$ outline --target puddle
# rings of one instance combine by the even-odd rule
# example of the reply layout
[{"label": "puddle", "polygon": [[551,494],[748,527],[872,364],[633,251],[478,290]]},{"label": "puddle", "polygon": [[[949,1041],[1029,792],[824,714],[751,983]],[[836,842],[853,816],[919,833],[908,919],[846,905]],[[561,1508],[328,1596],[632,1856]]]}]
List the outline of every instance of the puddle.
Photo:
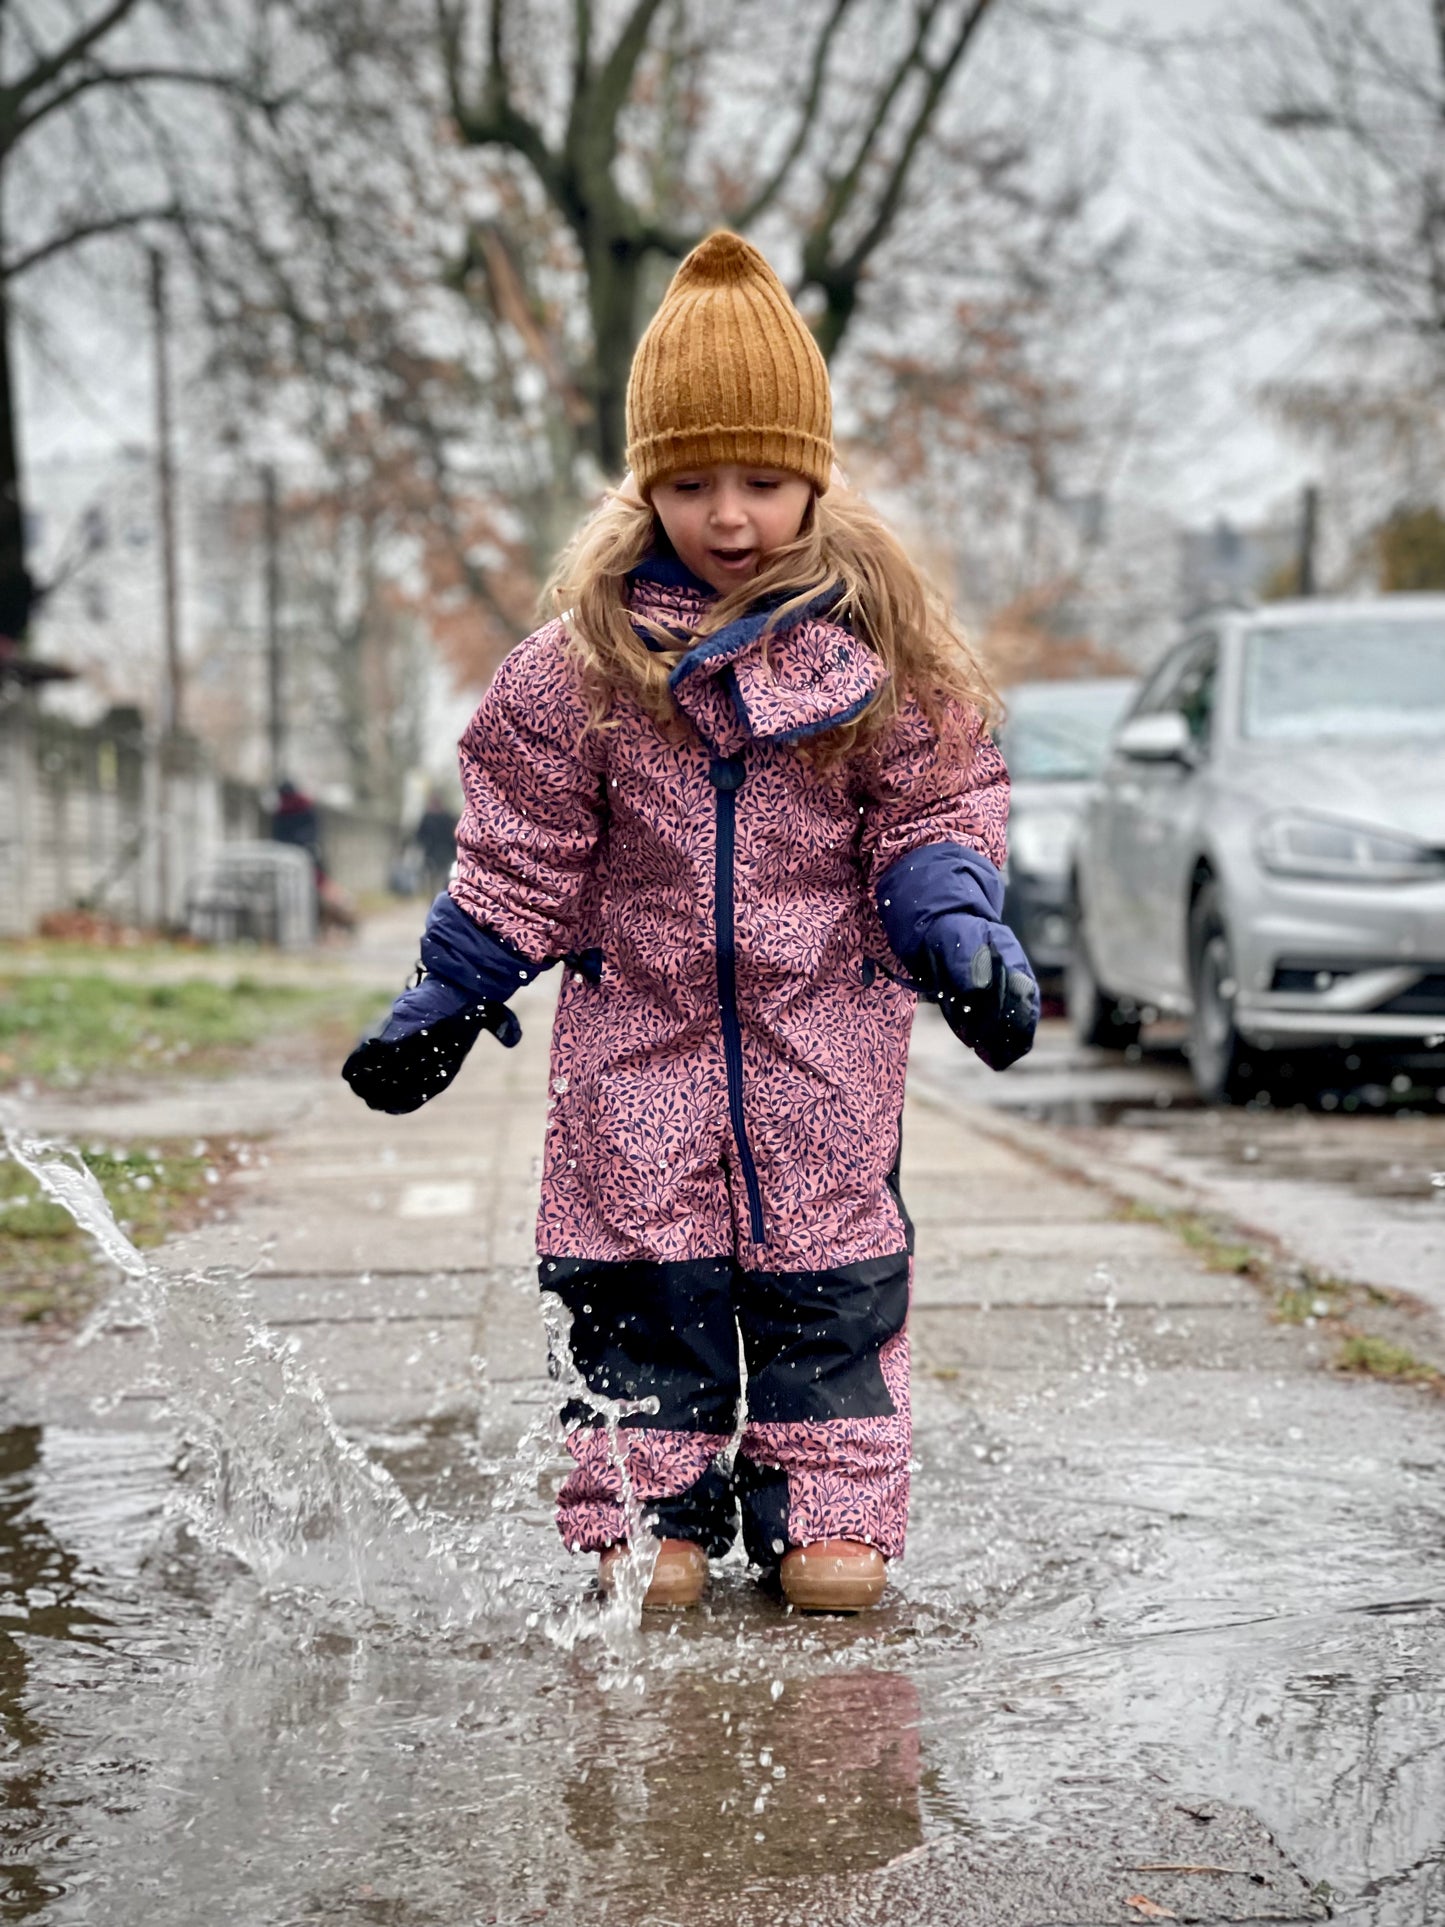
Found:
[{"label": "puddle", "polygon": [[[557,1456],[545,1418],[521,1437],[502,1436],[484,1379],[468,1412],[404,1433],[349,1439],[293,1352],[250,1320],[239,1274],[168,1275],[115,1242],[77,1175],[71,1195],[128,1280],[89,1340],[123,1317],[150,1326],[149,1375],[167,1402],[162,1424],[130,1430],[114,1396],[89,1427],[19,1428],[0,1436],[0,1674],[7,1789],[0,1917],[75,1927],[281,1926],[317,1922],[433,1927],[543,1920],[557,1927],[791,1927],[800,1921],[958,1923],[1129,1919],[1124,1896],[1144,1892],[1181,1913],[1189,1881],[1208,1877],[1214,1918],[1322,1918],[1327,1882],[1338,1919],[1413,1927],[1445,1912],[1445,1461],[1435,1408],[1407,1398],[1361,1406],[1352,1436],[1340,1437],[1338,1385],[1309,1379],[1292,1391],[1289,1424],[1220,1374],[1216,1389],[1161,1400],[1116,1333],[1058,1386],[972,1402],[933,1387],[920,1392],[912,1545],[887,1608],[856,1622],[798,1619],[758,1593],[734,1556],[698,1613],[639,1622],[634,1602],[599,1608],[546,1517]],[[1197,1862],[1235,1870],[1203,1876],[1168,1871]]]},{"label": "puddle", "polygon": [[[743,1569],[723,1566],[702,1612],[644,1624],[630,1666],[548,1637],[536,1611],[568,1612],[580,1583],[540,1525],[529,1537],[529,1603],[447,1624],[446,1586],[413,1570],[382,1612],[326,1590],[273,1585],[164,1526],[176,1474],[162,1438],[24,1429],[0,1440],[8,1811],[3,1917],[92,1924],[353,1921],[448,1927],[459,1921],[766,1923],[813,1919],[818,1887],[884,1908],[896,1870],[986,1849],[996,1873],[1028,1863],[1078,1881],[1083,1868],[1117,1896],[1122,1853],[1168,1862],[1155,1805],[1251,1818],[1253,1867],[1307,1919],[1307,1888],[1328,1879],[1339,1917],[1389,1927],[1425,1922],[1445,1889],[1445,1569],[1441,1463],[1287,1453],[1155,1442],[1148,1463],[1131,1463],[1104,1423],[1090,1453],[1061,1463],[1028,1412],[979,1457],[976,1425],[950,1422],[921,1433],[916,1542],[894,1604],[863,1623],[797,1620],[757,1595]],[[475,1526],[490,1508],[489,1486],[470,1484],[466,1434],[454,1430],[389,1454],[402,1487],[445,1481],[456,1527]],[[1007,1880],[984,1912],[959,1911],[959,1894],[914,1892],[916,1921],[1005,1921]]]}]

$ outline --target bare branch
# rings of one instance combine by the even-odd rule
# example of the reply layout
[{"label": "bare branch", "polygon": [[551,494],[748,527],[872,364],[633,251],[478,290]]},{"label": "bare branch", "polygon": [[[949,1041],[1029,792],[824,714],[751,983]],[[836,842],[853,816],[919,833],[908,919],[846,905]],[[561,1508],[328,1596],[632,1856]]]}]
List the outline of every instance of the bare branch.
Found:
[{"label": "bare branch", "polygon": [[454,120],[460,128],[464,117],[464,83],[461,38],[462,31],[460,7],[445,0],[434,0],[437,37],[449,106]]},{"label": "bare branch", "polygon": [[589,85],[591,72],[593,18],[591,0],[574,0],[574,30],[573,97],[574,101],[581,97]]},{"label": "bare branch", "polygon": [[851,205],[865,170],[883,133],[897,97],[910,76],[921,63],[929,31],[944,0],[921,0],[916,16],[916,28],[913,38],[875,99],[872,112],[854,148],[852,157],[838,174],[831,177],[818,237],[822,243],[822,255],[825,259],[833,232],[845,209]]},{"label": "bare branch", "polygon": [[78,29],[69,41],[38,59],[31,69],[5,90],[12,102],[19,103],[54,79],[68,67],[83,58],[135,9],[141,0],[110,0],[110,4],[87,24]]},{"label": "bare branch", "polygon": [[447,72],[450,106],[459,132],[468,145],[510,147],[524,157],[532,167],[556,205],[564,206],[566,189],[558,159],[548,145],[541,127],[514,104],[506,55],[505,27],[509,0],[490,0],[488,24],[488,68],[477,100],[467,101],[462,90],[460,68],[460,31],[454,15],[441,14],[451,32]]},{"label": "bare branch", "polygon": [[[844,169],[830,180],[821,211],[803,247],[804,280],[823,289],[828,307],[817,332],[825,355],[832,354],[848,325],[866,265],[896,220],[914,161],[931,127],[949,85],[994,0],[970,0],[943,56],[935,65],[927,59],[928,40],[944,0],[928,0],[917,9],[915,34],[875,99],[873,111]],[[840,259],[833,252],[837,231],[858,200],[864,179],[905,84],[915,72],[925,76],[922,92],[867,222],[857,240]]]},{"label": "bare branch", "polygon": [[646,46],[653,21],[664,0],[636,0],[633,10],[598,75],[595,91],[599,121],[611,130],[629,93],[638,63]]},{"label": "bare branch", "polygon": [[11,147],[41,121],[96,88],[158,83],[189,85],[220,90],[245,100],[267,112],[274,112],[283,104],[284,98],[261,95],[240,75],[155,65],[124,68],[89,67],[81,74],[39,102],[19,119],[5,145]]},{"label": "bare branch", "polygon": [[832,10],[820,30],[813,51],[808,84],[793,137],[774,171],[744,206],[731,216],[738,228],[746,228],[772,205],[790,177],[805,148],[824,95],[828,60],[838,30],[855,0],[833,0]]},{"label": "bare branch", "polygon": [[878,200],[873,219],[848,257],[849,268],[860,272],[894,220],[907,184],[908,176],[945,91],[994,0],[973,0],[943,61],[937,67],[924,69],[928,74],[927,84],[899,153]]},{"label": "bare branch", "polygon": [[150,222],[175,222],[181,218],[181,209],[174,202],[147,207],[135,208],[76,222],[7,260],[0,267],[0,281],[7,284],[45,262],[89,240],[125,231]]}]

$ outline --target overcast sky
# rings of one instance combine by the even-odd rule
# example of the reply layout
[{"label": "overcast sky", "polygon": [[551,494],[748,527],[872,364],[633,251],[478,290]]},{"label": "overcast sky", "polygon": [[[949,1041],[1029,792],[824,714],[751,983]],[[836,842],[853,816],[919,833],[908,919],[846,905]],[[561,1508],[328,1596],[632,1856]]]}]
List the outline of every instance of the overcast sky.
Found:
[{"label": "overcast sky", "polygon": [[[24,457],[31,470],[58,455],[98,453],[124,442],[150,438],[150,362],[138,263],[117,268],[112,283],[98,294],[75,283],[56,329],[52,352],[41,355],[30,340],[20,344]],[[1189,405],[1191,418],[1181,445],[1186,451],[1166,482],[1170,509],[1183,521],[1204,522],[1220,511],[1247,518],[1280,503],[1301,480],[1300,458],[1262,424],[1249,401],[1249,387],[1274,372],[1291,350],[1283,331],[1264,335],[1208,369]],[[1083,55],[1089,88],[1119,128],[1123,146],[1118,194],[1146,233],[1158,236],[1178,227],[1190,196],[1196,194],[1171,117],[1168,91],[1144,62],[1097,47]],[[1077,13],[1104,26],[1208,31],[1225,17],[1267,8],[1271,0],[1078,0]]]}]

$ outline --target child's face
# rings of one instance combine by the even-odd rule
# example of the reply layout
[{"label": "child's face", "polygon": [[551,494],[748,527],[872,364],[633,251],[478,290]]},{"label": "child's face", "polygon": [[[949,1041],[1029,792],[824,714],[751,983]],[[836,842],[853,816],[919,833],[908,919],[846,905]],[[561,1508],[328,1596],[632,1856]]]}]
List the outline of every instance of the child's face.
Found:
[{"label": "child's face", "polygon": [[692,573],[724,595],[757,573],[768,553],[793,541],[800,532],[813,491],[809,481],[783,470],[723,464],[680,471],[655,484],[650,492],[653,506],[678,557]]}]

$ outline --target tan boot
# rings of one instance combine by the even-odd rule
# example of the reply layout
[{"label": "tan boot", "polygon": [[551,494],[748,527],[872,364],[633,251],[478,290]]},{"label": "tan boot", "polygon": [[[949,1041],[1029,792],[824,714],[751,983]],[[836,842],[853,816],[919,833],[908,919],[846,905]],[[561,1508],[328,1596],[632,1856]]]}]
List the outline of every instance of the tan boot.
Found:
[{"label": "tan boot", "polygon": [[872,1607],[882,1598],[887,1579],[885,1559],[877,1549],[864,1543],[841,1539],[831,1539],[792,1549],[782,1559],[778,1578],[785,1598],[798,1611],[853,1613]]},{"label": "tan boot", "polygon": [[[680,1539],[663,1539],[659,1542],[656,1561],[651,1579],[642,1601],[643,1608],[648,1610],[691,1607],[700,1600],[708,1578],[708,1562],[702,1548],[694,1542]],[[627,1545],[618,1543],[601,1554],[598,1575],[599,1588],[605,1597],[614,1590],[619,1577],[618,1568],[630,1556]]]}]

